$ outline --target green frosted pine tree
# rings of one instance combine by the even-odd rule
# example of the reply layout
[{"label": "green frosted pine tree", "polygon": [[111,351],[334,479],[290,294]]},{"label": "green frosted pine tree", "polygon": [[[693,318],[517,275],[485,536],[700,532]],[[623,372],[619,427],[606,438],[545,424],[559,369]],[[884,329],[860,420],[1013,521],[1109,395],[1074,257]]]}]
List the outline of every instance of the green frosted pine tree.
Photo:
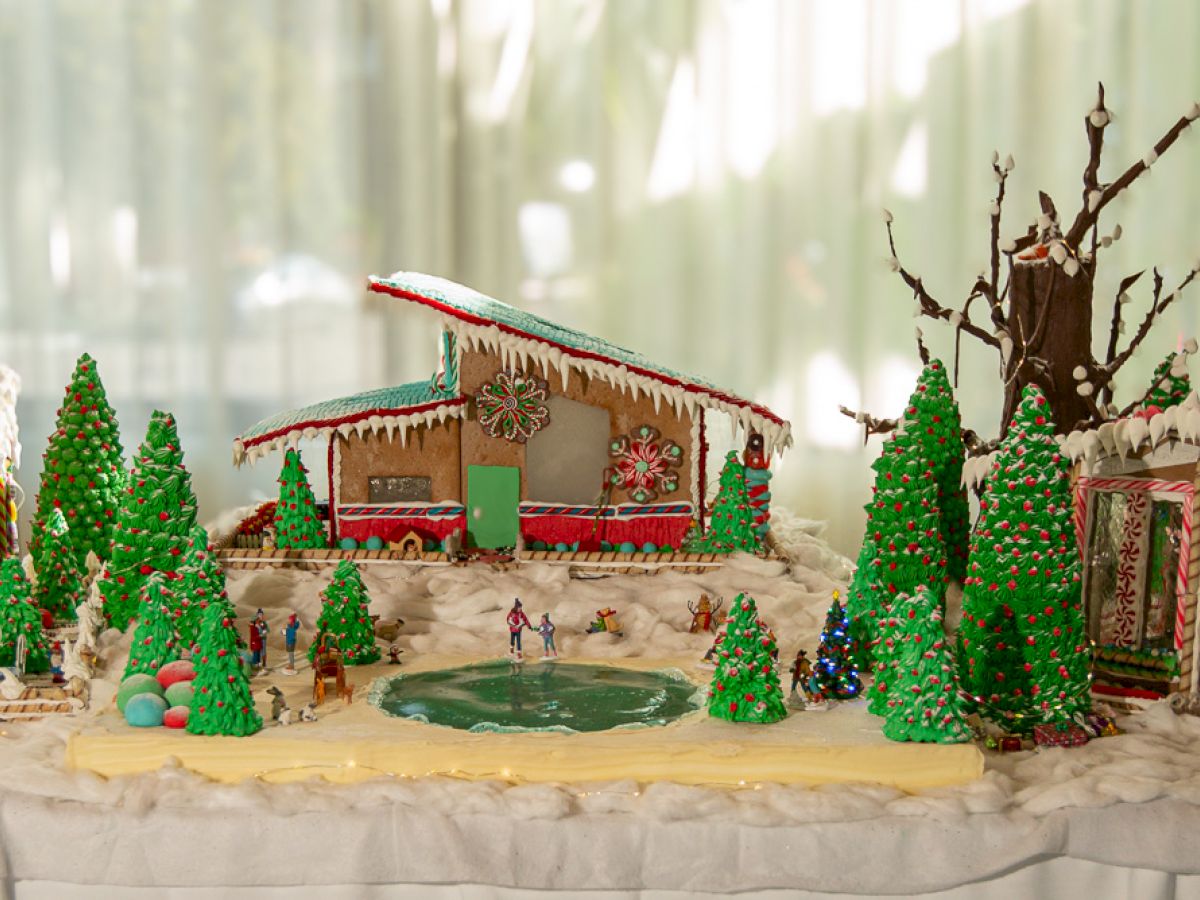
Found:
[{"label": "green frosted pine tree", "polygon": [[174,601],[172,590],[167,587],[168,576],[156,571],[142,581],[137,621],[123,678],[139,673],[156,676],[162,667],[180,657],[175,628],[175,619],[171,611]]},{"label": "green frosted pine tree", "polygon": [[1165,358],[1155,369],[1151,381],[1152,387],[1143,404],[1143,408],[1156,407],[1161,411],[1182,403],[1191,392],[1190,378],[1186,366],[1186,357],[1173,353]]},{"label": "green frosted pine tree", "polygon": [[847,700],[858,698],[862,691],[862,684],[851,651],[851,622],[840,600],[839,592],[834,590],[833,601],[828,611],[817,652],[813,673],[818,688],[822,696],[828,699]]},{"label": "green frosted pine tree", "polygon": [[19,640],[24,637],[25,671],[32,673],[43,673],[49,670],[49,652],[43,632],[40,610],[33,601],[29,582],[18,558],[12,556],[0,562],[0,667],[15,667]]},{"label": "green frosted pine tree", "polygon": [[56,621],[69,622],[76,620],[76,608],[83,597],[82,578],[66,520],[60,509],[54,508],[45,524],[41,538],[34,546],[32,555],[36,578],[34,597],[38,606],[50,612]]},{"label": "green frosted pine tree", "polygon": [[948,578],[960,580],[966,575],[970,522],[969,500],[962,479],[962,468],[965,456],[959,409],[943,364],[935,358],[927,364],[921,373],[903,417],[903,430],[921,445],[921,453],[931,466],[937,487],[936,503],[939,509],[939,528],[946,550]]},{"label": "green frosted pine tree", "polygon": [[719,479],[718,493],[713,502],[708,528],[703,541],[705,552],[716,553],[730,553],[739,551],[757,554],[762,547],[754,520],[754,512],[748,497],[744,468],[735,451],[729,451]]},{"label": "green frosted pine tree", "polygon": [[204,611],[197,651],[192,657],[196,674],[186,730],[194,734],[241,736],[253,734],[262,728],[263,722],[255,707],[248,674],[241,662],[235,614],[228,603],[209,602]]},{"label": "green frosted pine tree", "polygon": [[1081,594],[1081,563],[1072,518],[1070,464],[1056,443],[1048,400],[1034,384],[1025,391],[990,472],[973,536],[968,576],[964,589],[964,611],[958,634],[960,679],[985,717],[1005,724],[1009,730],[1027,732],[1039,723],[1068,723],[1090,709],[1089,652]]},{"label": "green frosted pine tree", "polygon": [[776,645],[769,629],[759,617],[754,599],[744,594],[739,594],[733,603],[716,641],[717,663],[708,694],[708,711],[711,716],[735,722],[746,722],[763,724],[781,721],[787,715],[776,662]]},{"label": "green frosted pine tree", "polygon": [[95,361],[86,352],[78,360],[57,416],[55,431],[51,434],[44,454],[30,550],[36,556],[47,525],[55,510],[61,511],[71,531],[71,542],[77,565],[82,568],[89,550],[103,560],[109,558],[119,496],[125,480],[123,455],[117,419],[107,399]]},{"label": "green frosted pine tree", "polygon": [[316,503],[307,478],[307,471],[302,462],[299,452],[294,449],[288,449],[285,454],[283,466],[278,480],[280,490],[274,518],[276,547],[281,548],[324,548],[327,544],[324,526],[317,512]]},{"label": "green frosted pine tree", "polygon": [[189,537],[188,544],[172,588],[174,599],[172,610],[180,649],[191,648],[198,640],[204,610],[214,597],[223,597],[226,604],[224,574],[213,548],[209,545],[207,532],[202,525],[195,525]]},{"label": "green frosted pine tree", "polygon": [[311,662],[322,640],[341,651],[344,665],[366,665],[377,661],[380,657],[368,611],[369,597],[358,569],[351,560],[346,559],[341,561],[335,570],[331,582],[322,593],[322,608],[317,621],[315,631],[317,637],[310,648],[308,655]]},{"label": "green frosted pine tree", "polygon": [[954,662],[944,631],[940,605],[925,585],[920,585],[912,595],[900,594],[893,605],[898,625],[897,649],[894,655],[895,665],[892,674],[894,685],[890,692],[883,734],[891,740],[933,743],[957,743],[970,740],[972,736],[964,717],[964,704],[960,696]]},{"label": "green frosted pine tree", "polygon": [[185,467],[174,418],[168,413],[154,411],[149,423],[145,440],[137,452],[128,484],[121,499],[107,576],[101,584],[105,613],[112,627],[124,630],[136,613],[141,586],[152,572],[174,573],[181,565],[196,518],[197,506],[188,471]]}]

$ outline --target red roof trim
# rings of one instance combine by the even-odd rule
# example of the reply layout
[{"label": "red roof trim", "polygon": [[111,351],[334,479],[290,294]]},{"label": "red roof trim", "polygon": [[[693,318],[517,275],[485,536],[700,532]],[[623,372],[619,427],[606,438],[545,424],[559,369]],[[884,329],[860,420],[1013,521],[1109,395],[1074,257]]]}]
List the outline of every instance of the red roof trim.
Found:
[{"label": "red roof trim", "polygon": [[664,383],[673,385],[690,392],[704,394],[739,407],[748,408],[757,414],[781,426],[786,426],[785,421],[764,406],[712,388],[691,384],[651,370],[628,364],[604,355],[567,346],[508,325],[457,309],[433,298],[376,281],[370,280],[368,286],[370,290],[394,296],[424,305],[450,316],[475,325],[494,327],[509,334],[553,346],[569,356],[590,359],[616,366],[624,366],[631,371]]},{"label": "red roof trim", "polygon": [[465,404],[465,397],[459,397],[439,400],[415,406],[392,408],[377,408],[334,418],[309,420],[283,427],[243,441],[243,448],[247,449],[276,439],[296,431],[301,431],[307,428],[335,428],[341,425],[357,422],[375,416],[412,415],[442,407],[453,407]]}]

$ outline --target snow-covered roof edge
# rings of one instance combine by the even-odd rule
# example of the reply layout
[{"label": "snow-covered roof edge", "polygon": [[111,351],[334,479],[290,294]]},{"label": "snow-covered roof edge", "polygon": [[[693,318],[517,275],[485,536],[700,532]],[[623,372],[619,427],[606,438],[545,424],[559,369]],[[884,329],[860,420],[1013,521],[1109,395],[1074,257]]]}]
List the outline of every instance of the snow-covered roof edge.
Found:
[{"label": "snow-covered roof edge", "polygon": [[[551,371],[559,373],[565,388],[572,369],[603,381],[637,399],[641,393],[653,400],[657,411],[665,401],[680,415],[686,410],[691,416],[697,406],[729,414],[735,435],[739,425],[745,432],[756,431],[763,436],[768,453],[781,452],[792,444],[790,424],[764,406],[715,387],[698,378],[673,371],[600,339],[543,320],[454,282],[418,273],[397,273],[387,278],[370,278],[370,290],[414,302],[442,312],[446,328],[467,348],[484,348],[500,355],[505,362],[519,363],[524,367],[535,361],[548,379]],[[498,321],[497,311],[504,313],[507,321]]]},{"label": "snow-covered roof edge", "polygon": [[1145,448],[1152,449],[1167,439],[1176,439],[1187,443],[1200,444],[1200,398],[1194,390],[1182,403],[1148,417],[1136,415],[1103,423],[1097,428],[1085,431],[1076,431],[1059,438],[1061,447],[1072,461],[1086,460],[1090,462],[1098,457],[1118,455],[1123,459]]}]

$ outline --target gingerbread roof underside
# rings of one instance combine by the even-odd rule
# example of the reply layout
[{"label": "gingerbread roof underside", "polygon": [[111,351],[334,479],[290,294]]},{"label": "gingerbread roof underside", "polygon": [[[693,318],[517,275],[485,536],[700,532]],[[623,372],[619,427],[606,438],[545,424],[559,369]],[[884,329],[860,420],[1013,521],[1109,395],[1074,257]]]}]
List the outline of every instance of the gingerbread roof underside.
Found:
[{"label": "gingerbread roof underside", "polygon": [[301,439],[327,439],[336,433],[348,438],[353,433],[386,431],[391,438],[398,433],[401,443],[405,442],[408,429],[462,416],[466,401],[456,393],[436,389],[428,380],[386,388],[376,389],[337,399],[325,401],[275,415],[261,421],[245,431],[234,441],[233,454],[235,465],[253,461],[270,452],[296,446]]},{"label": "gingerbread roof underside", "polygon": [[506,363],[539,364],[546,376],[558,371],[565,387],[573,370],[603,380],[635,397],[641,394],[674,407],[678,414],[694,412],[696,406],[729,414],[736,428],[762,433],[769,451],[781,451],[792,444],[789,423],[765,407],[726,391],[698,377],[678,372],[595,336],[564,327],[450,281],[421,273],[398,272],[386,278],[370,278],[370,289],[434,309],[443,314],[445,325],[466,347],[478,346],[500,354]]}]

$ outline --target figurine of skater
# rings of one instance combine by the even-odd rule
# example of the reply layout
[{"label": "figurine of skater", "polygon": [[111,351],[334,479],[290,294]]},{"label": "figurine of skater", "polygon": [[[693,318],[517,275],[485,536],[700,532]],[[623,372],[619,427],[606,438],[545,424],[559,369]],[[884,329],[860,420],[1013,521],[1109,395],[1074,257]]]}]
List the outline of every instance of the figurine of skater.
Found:
[{"label": "figurine of skater", "polygon": [[522,646],[522,630],[527,629],[534,630],[527,616],[523,611],[521,602],[519,598],[514,600],[514,604],[507,616],[507,623],[510,635],[510,655],[519,660],[523,659]]},{"label": "figurine of skater", "polygon": [[792,679],[790,693],[795,694],[798,688],[806,701],[809,697],[809,683],[813,675],[813,671],[804,649],[800,649],[797,653],[791,668]]},{"label": "figurine of skater", "polygon": [[263,610],[259,608],[249,627],[249,647],[252,658],[251,662],[252,668],[259,670],[265,668],[265,631],[260,626],[264,616]]},{"label": "figurine of skater", "polygon": [[268,668],[267,653],[267,640],[269,633],[269,626],[266,620],[263,610],[259,608],[256,613],[256,617],[253,623],[254,628],[258,631],[261,653],[260,664],[261,670],[265,672]]},{"label": "figurine of skater", "polygon": [[298,615],[294,611],[290,614],[287,624],[280,630],[285,639],[285,646],[288,656],[288,663],[282,674],[289,675],[296,675],[295,660],[295,652],[297,640],[297,636],[300,626]]},{"label": "figurine of skater", "polygon": [[539,626],[535,629],[541,636],[543,640],[543,659],[551,657],[556,658],[558,656],[555,644],[554,635],[556,627],[551,621],[549,613],[543,613]]}]

